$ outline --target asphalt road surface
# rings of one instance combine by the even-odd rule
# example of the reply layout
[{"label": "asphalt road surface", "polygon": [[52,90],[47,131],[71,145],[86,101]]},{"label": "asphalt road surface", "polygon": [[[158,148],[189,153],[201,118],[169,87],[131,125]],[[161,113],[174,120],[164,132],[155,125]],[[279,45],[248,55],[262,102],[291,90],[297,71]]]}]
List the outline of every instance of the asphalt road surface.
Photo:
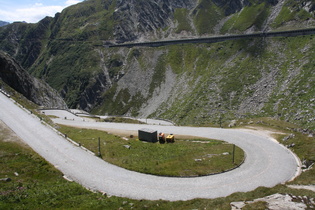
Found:
[{"label": "asphalt road surface", "polygon": [[192,178],[179,178],[161,177],[143,174],[127,170],[110,164],[72,144],[50,128],[46,126],[37,118],[27,111],[20,108],[14,104],[12,100],[0,93],[0,119],[7,125],[31,147],[39,154],[57,168],[69,178],[92,190],[104,192],[111,195],[136,199],[158,200],[159,199],[175,201],[176,200],[187,200],[197,198],[209,198],[224,197],[236,192],[244,192],[253,190],[260,186],[272,187],[280,183],[286,182],[295,176],[299,170],[299,162],[295,155],[278,143],[264,136],[257,135],[244,131],[228,129],[204,128],[149,125],[143,125],[108,123],[87,122],[76,120],[55,119],[56,122],[69,125],[90,128],[122,129],[130,131],[134,131],[143,128],[150,128],[167,133],[190,135],[220,139],[235,144],[243,149],[246,154],[246,160],[239,168],[225,173],[208,176]]}]

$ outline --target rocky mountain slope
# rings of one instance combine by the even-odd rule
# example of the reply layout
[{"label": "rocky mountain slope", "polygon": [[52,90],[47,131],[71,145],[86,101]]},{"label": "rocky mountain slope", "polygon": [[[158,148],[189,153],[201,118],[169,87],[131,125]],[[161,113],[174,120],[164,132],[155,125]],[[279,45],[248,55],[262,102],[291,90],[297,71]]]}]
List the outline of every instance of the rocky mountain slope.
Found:
[{"label": "rocky mountain slope", "polygon": [[44,80],[61,93],[69,107],[79,108],[99,114],[106,114],[159,117],[175,121],[180,124],[218,124],[222,121],[228,121],[233,119],[262,116],[272,116],[302,124],[307,128],[315,128],[314,45],[313,36],[240,40],[211,44],[192,44],[152,48],[131,48],[109,49],[104,47],[105,42],[136,42],[231,34],[240,34],[261,31],[284,30],[315,27],[314,15],[315,1],[305,0],[300,1],[290,0],[186,0],[88,0],[64,10],[53,18],[46,18],[36,24],[16,23],[0,28],[0,48],[12,56],[33,75]]},{"label": "rocky mountain slope", "polygon": [[58,93],[47,84],[29,75],[16,61],[6,54],[0,51],[0,79],[15,90],[25,96],[26,98],[35,103],[46,108],[59,108],[63,109],[67,107],[65,103]]},{"label": "rocky mountain slope", "polygon": [[0,19],[0,27],[10,24],[9,22],[1,21]]}]

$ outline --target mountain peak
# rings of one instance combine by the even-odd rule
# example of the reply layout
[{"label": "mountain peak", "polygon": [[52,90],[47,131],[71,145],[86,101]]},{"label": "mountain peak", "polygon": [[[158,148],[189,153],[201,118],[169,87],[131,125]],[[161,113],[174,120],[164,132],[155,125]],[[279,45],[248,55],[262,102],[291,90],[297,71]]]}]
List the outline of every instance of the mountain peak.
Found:
[{"label": "mountain peak", "polygon": [[0,27],[10,24],[9,22],[3,21],[0,20]]}]

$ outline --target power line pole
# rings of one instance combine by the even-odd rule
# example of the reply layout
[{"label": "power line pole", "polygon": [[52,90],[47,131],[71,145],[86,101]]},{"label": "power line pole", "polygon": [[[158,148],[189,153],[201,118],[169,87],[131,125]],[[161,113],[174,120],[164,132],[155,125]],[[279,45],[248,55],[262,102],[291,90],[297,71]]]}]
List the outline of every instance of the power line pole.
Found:
[{"label": "power line pole", "polygon": [[98,157],[102,158],[100,157],[102,157],[101,153],[100,142],[100,137],[98,137]]},{"label": "power line pole", "polygon": [[235,164],[235,144],[233,144],[233,164]]}]

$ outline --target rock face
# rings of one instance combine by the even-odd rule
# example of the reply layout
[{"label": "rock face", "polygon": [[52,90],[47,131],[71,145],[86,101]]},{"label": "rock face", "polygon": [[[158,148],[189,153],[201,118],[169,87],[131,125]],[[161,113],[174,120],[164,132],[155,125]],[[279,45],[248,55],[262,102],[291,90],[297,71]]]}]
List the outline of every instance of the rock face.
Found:
[{"label": "rock face", "polygon": [[197,4],[196,0],[171,0],[173,1],[165,0],[156,0],[158,1],[146,0],[141,1],[133,0],[119,0],[117,3],[117,8],[114,13],[114,19],[120,19],[119,24],[115,28],[114,36],[118,42],[122,42],[131,41],[135,40],[146,34],[160,30],[171,25],[173,17],[174,10],[177,8],[185,8],[189,9],[193,8]]},{"label": "rock face", "polygon": [[3,81],[18,92],[25,96],[28,99],[39,105],[43,106],[47,108],[63,108],[61,109],[67,108],[66,104],[56,91],[52,89],[49,85],[31,76],[12,58],[11,58],[6,54],[0,51],[0,77],[2,81]]},{"label": "rock face", "polygon": [[36,24],[16,23],[0,28],[0,48],[16,60],[32,75],[45,81],[59,92],[69,106],[100,114],[163,118],[185,124],[208,123],[219,123],[249,116],[270,116],[300,123],[315,128],[314,108],[315,110],[313,62],[314,43],[313,36],[238,40],[219,43],[182,45],[151,48],[105,48],[104,44],[110,42],[135,42],[177,39],[230,34],[242,34],[255,32],[315,27],[314,2],[307,0],[297,1],[287,0],[89,0],[67,8],[53,18],[46,18]]},{"label": "rock face", "polygon": [[[153,0],[140,1],[134,0],[119,0],[117,3],[117,7],[114,13],[114,19],[117,20],[117,24],[114,29],[114,36],[118,43],[137,40],[149,39],[153,37],[158,38],[169,33],[175,33],[171,30],[179,23],[174,18],[176,9],[188,10],[186,20],[191,25],[195,25],[198,21],[196,19],[201,11],[205,10],[209,19],[208,24],[211,25],[211,22],[216,20],[212,16],[212,12],[217,13],[217,16],[227,16],[239,12],[245,7],[253,5],[250,0],[204,0],[200,1],[194,0]],[[259,4],[264,2],[268,5],[275,6],[278,2],[278,0],[260,0],[255,3]],[[197,32],[192,32],[195,36],[199,33],[197,28]],[[211,9],[216,8],[212,11],[207,8],[210,4]],[[193,26],[194,29],[197,26]]]},{"label": "rock face", "polygon": [[225,12],[226,17],[227,16],[236,12],[240,11],[244,6],[248,6],[250,5],[250,1],[246,0],[237,0],[233,1],[225,0],[213,0],[214,3],[218,6],[222,8],[224,8]]},{"label": "rock face", "polygon": [[315,204],[313,198],[310,198],[306,196],[301,197],[301,196],[288,195],[288,194],[284,195],[280,194],[274,194],[263,198],[255,199],[254,201],[240,202],[233,202],[230,204],[232,210],[239,210],[243,208],[247,205],[257,202],[265,202],[266,204],[266,209],[275,210],[283,209],[298,210],[302,210],[310,208],[312,209],[313,208]]},{"label": "rock face", "polygon": [[47,31],[52,20],[52,17],[47,17],[43,19],[37,24],[28,24],[24,22],[17,22],[0,28],[0,32],[2,29],[4,33],[0,33],[0,50],[6,52],[13,57],[26,69],[30,68],[34,63],[38,57],[41,51],[42,45],[41,40],[46,38]]}]

